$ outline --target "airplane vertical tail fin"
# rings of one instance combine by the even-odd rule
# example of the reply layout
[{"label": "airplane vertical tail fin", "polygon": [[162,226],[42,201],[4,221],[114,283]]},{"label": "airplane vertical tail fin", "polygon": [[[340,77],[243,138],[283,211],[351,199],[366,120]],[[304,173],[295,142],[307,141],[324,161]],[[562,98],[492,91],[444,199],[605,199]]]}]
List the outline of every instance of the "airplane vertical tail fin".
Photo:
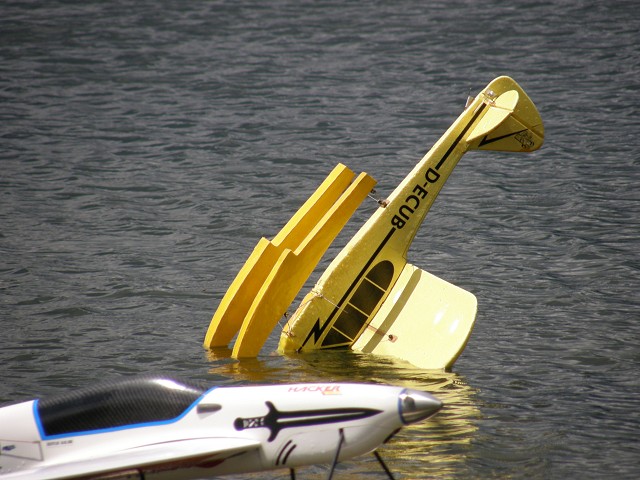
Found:
[{"label": "airplane vertical tail fin", "polygon": [[541,147],[544,137],[544,126],[537,108],[521,87],[511,78],[503,76],[492,81],[483,91],[484,102],[489,108],[480,121],[471,131],[466,139],[471,149],[524,152],[534,151]]}]

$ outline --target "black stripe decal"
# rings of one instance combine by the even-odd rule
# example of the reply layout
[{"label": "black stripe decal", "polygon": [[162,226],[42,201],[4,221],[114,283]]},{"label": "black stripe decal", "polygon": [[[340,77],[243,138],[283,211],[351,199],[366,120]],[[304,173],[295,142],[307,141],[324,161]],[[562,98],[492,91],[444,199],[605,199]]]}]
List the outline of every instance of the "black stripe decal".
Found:
[{"label": "black stripe decal", "polygon": [[474,115],[469,123],[465,127],[458,136],[453,143],[445,153],[441,159],[436,166],[436,170],[439,170],[446,160],[451,153],[459,143],[470,128],[484,110],[486,108],[486,104],[483,103]]},{"label": "black stripe decal", "polygon": [[484,136],[479,145],[479,147],[502,140],[506,138],[520,134],[527,131],[526,127],[525,129],[507,134],[489,139],[487,134]]},{"label": "black stripe decal", "polygon": [[234,422],[234,426],[236,430],[241,431],[248,429],[267,428],[270,432],[268,442],[273,442],[281,430],[288,428],[294,428],[318,425],[324,425],[348,422],[371,417],[383,412],[377,409],[352,407],[308,410],[292,411],[280,411],[269,401],[264,402],[268,408],[268,412],[265,416],[248,418],[238,417]]},{"label": "black stripe decal", "polygon": [[282,464],[285,465],[287,462],[290,455],[295,449],[298,446],[294,444],[289,450],[286,454],[283,460]]},{"label": "black stripe decal", "polygon": [[[289,440],[282,448],[279,453],[276,460],[276,465],[280,465],[281,463],[281,458],[286,449],[291,445],[292,441],[293,440]],[[289,451],[285,456],[283,462],[282,460],[282,464],[286,464],[286,459],[291,451]],[[295,445],[292,447],[295,448]]]}]

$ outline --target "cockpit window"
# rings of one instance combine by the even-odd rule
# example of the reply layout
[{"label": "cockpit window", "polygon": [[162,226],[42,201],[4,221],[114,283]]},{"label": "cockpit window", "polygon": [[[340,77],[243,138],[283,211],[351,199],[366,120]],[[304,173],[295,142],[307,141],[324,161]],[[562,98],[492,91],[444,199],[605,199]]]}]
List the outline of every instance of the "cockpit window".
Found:
[{"label": "cockpit window", "polygon": [[134,425],[170,421],[178,418],[190,408],[206,391],[203,387],[189,384],[182,381],[166,377],[134,377],[106,383],[43,399],[37,401],[36,412],[43,437],[72,434],[98,430],[110,429]]}]

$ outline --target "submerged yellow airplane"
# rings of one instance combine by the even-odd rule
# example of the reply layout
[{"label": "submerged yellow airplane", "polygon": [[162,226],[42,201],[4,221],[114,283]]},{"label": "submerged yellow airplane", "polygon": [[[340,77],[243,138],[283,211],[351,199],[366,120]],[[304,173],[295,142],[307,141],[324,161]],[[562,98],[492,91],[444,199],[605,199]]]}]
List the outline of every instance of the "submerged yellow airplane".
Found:
[{"label": "submerged yellow airplane", "polygon": [[[335,258],[283,328],[278,349],[282,353],[334,348],[350,348],[358,351],[394,356],[426,369],[448,368],[455,362],[466,345],[476,317],[477,303],[474,295],[409,263],[406,258],[409,247],[436,197],[462,155],[472,149],[523,152],[535,151],[543,144],[544,126],[536,107],[521,87],[511,78],[504,76],[495,79],[474,98],[469,100],[465,109],[438,141],[389,196]],[[375,186],[375,180],[365,173],[357,175],[340,163],[272,241],[262,238],[226,293],[212,319],[204,341],[205,348],[227,346],[237,334],[232,353],[235,358],[257,356],[274,327],[283,316],[329,246],[354,212]]]}]

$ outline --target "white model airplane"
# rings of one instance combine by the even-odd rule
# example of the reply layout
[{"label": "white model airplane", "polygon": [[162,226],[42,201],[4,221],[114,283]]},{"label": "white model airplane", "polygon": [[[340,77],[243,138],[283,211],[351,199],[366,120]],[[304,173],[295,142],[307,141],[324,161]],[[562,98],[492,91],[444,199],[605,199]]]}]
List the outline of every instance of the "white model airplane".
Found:
[{"label": "white model airplane", "polygon": [[288,469],[295,479],[295,467],[314,464],[331,464],[330,479],[337,462],[373,451],[389,477],[394,478],[375,450],[404,425],[426,419],[443,407],[439,400],[425,392],[384,385],[338,383],[204,388],[166,377],[145,376],[128,378],[47,398],[17,403],[0,408],[0,479],[152,479],[194,479],[234,473],[238,474],[273,469]]}]

